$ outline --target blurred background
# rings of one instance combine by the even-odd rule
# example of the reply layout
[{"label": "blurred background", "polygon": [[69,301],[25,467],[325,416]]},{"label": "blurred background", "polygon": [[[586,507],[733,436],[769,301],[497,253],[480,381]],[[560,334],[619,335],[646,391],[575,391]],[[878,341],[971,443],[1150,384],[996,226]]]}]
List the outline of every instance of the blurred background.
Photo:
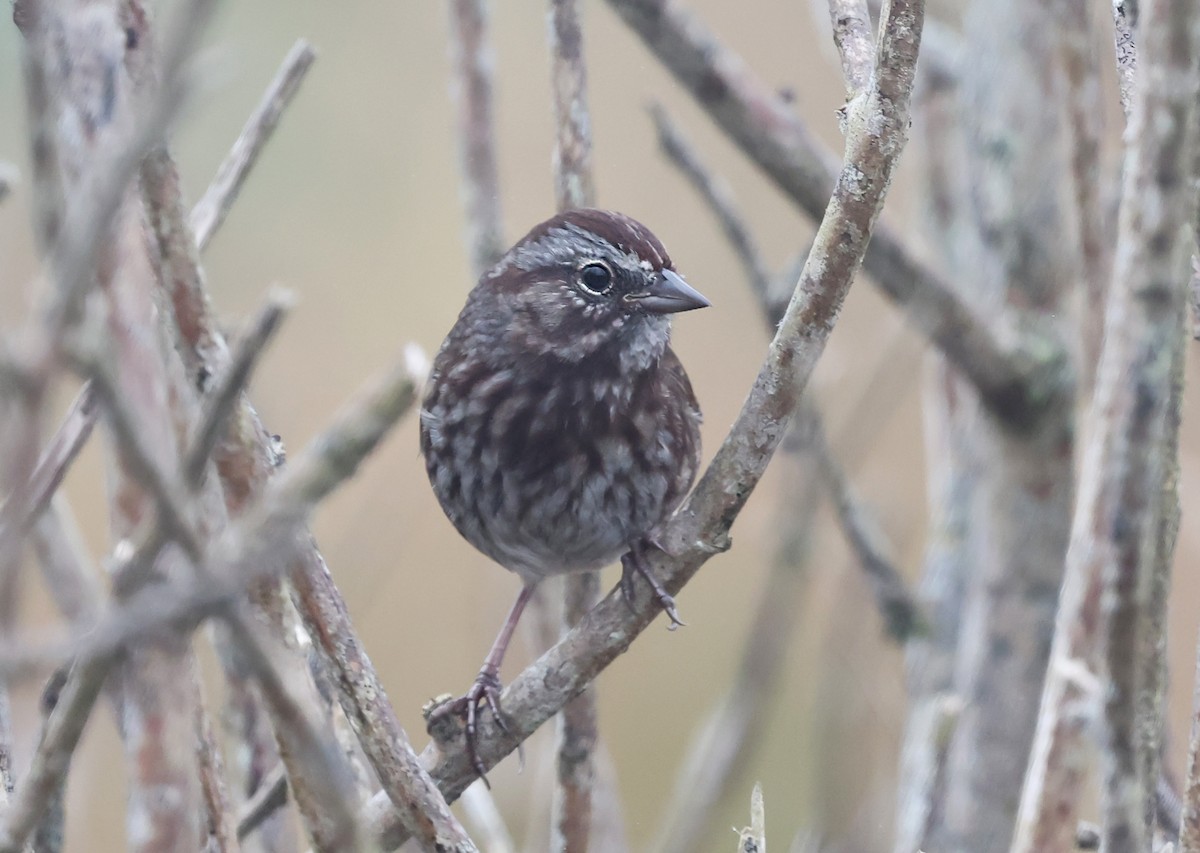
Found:
[{"label": "blurred background", "polygon": [[[433,354],[470,287],[449,85],[445,3],[225,3],[206,41],[207,85],[177,128],[174,145],[191,201],[198,199],[292,42],[306,36],[318,49],[317,63],[204,260],[210,288],[221,317],[234,329],[274,283],[293,289],[299,301],[252,384],[252,396],[266,424],[298,452],[360,384],[390,363],[411,340]],[[706,850],[730,849],[730,827],[746,824],[751,785],[763,783],[769,838],[781,849],[804,827],[847,850],[881,850],[890,842],[898,739],[904,723],[903,655],[886,637],[868,588],[831,515],[823,508],[782,679],[767,709],[764,740],[754,747],[735,793],[710,821]],[[737,153],[606,6],[585,3],[585,32],[599,202],[642,220],[658,234],[687,278],[713,301],[714,308],[678,318],[674,340],[705,410],[706,459],[719,444],[757,370],[768,339],[745,279],[709,212],[658,152],[646,105],[660,100],[696,143],[704,159],[729,181],[772,267],[781,270],[807,242],[813,227]],[[519,585],[460,539],[435,503],[417,452],[416,419],[410,416],[356,478],[320,509],[314,531],[399,716],[418,748],[426,742],[419,708],[429,697],[467,688]],[[732,550],[711,560],[678,599],[687,628],[668,634],[661,619],[598,680],[601,731],[615,763],[633,849],[651,842],[694,731],[731,681],[781,537],[787,465],[776,464],[734,526]],[[812,386],[844,464],[894,546],[894,558],[915,583],[924,544],[924,452],[920,407],[923,347],[865,280],[855,287]],[[493,3],[498,141],[506,235],[510,243],[553,212],[550,160],[553,142],[544,2]],[[802,3],[690,0],[689,5],[769,82],[787,91],[817,137],[840,150],[836,114],[844,93],[825,22]],[[25,316],[37,267],[30,221],[28,153],[17,30],[6,19],[0,26],[0,159],[18,165],[26,180],[0,207],[0,323],[7,331]],[[69,789],[68,850],[116,850],[124,845],[120,749],[107,708],[93,719]],[[1200,443],[1189,439],[1194,401],[1184,414],[1183,516],[1171,620],[1173,767],[1180,768],[1186,745],[1197,623],[1195,562],[1200,539],[1189,521]],[[546,792],[551,726],[534,740],[523,775],[511,759],[490,775],[496,797],[518,840]],[[109,550],[101,446],[95,439],[71,473],[66,490],[97,562]],[[904,183],[921,151],[909,148],[884,218],[903,229],[916,218]],[[18,768],[24,767],[37,721],[34,689],[17,693]],[[48,631],[54,613],[30,583],[29,629]],[[513,646],[504,681],[531,657],[532,641]]]}]

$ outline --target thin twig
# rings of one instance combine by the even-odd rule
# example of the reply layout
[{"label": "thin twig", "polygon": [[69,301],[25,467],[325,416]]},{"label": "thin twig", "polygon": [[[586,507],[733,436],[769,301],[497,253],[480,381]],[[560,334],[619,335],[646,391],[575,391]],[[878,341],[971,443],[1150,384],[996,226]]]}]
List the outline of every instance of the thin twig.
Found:
[{"label": "thin twig", "polygon": [[17,168],[11,163],[4,161],[0,161],[0,202],[3,202],[12,191],[19,185],[20,179],[20,174]]},{"label": "thin twig", "polygon": [[42,574],[58,608],[77,629],[85,629],[94,624],[100,613],[103,593],[99,578],[84,547],[82,535],[65,499],[61,494],[56,494],[35,524],[32,533],[32,542],[42,569]]},{"label": "thin twig", "polygon": [[[0,675],[20,677],[49,665],[116,652],[175,623],[189,624],[211,615],[241,594],[255,581],[282,571],[287,549],[301,547],[294,534],[316,505],[352,474],[392,425],[412,407],[425,364],[410,357],[365,393],[360,400],[350,407],[270,484],[263,496],[208,549],[204,577],[189,578],[167,589],[149,588],[135,592],[128,600],[111,605],[85,637],[41,648],[7,648],[0,650]],[[134,564],[151,556],[137,551],[121,565]]]},{"label": "thin twig", "polygon": [[248,119],[232,149],[220,166],[211,184],[193,208],[189,220],[198,251],[203,251],[227,215],[257,159],[276,129],[284,111],[290,104],[316,57],[315,51],[306,40],[300,39],[292,47],[256,109]]},{"label": "thin twig", "polygon": [[268,778],[262,781],[252,796],[244,803],[237,821],[237,838],[242,841],[252,833],[273,814],[288,802],[288,788],[287,775],[282,766],[277,766]]},{"label": "thin twig", "polygon": [[831,495],[841,528],[866,575],[889,636],[898,643],[904,643],[916,632],[924,631],[926,622],[908,584],[889,555],[890,546],[884,542],[882,534],[863,502],[855,492],[844,469],[829,448],[820,419],[816,418],[812,440],[822,478]]},{"label": "thin twig", "polygon": [[765,810],[761,783],[756,783],[752,791],[750,809],[751,820],[749,825],[740,830],[737,849],[737,853],[766,853]]},{"label": "thin twig", "polygon": [[194,723],[198,766],[200,773],[201,796],[205,811],[206,824],[203,828],[205,844],[205,853],[237,853],[239,848],[232,823],[232,811],[224,773],[224,763],[212,724],[212,719],[201,691],[200,701],[197,705]]},{"label": "thin twig", "polygon": [[84,726],[115,658],[110,656],[92,658],[85,664],[75,666],[65,684],[56,704],[47,719],[31,764],[0,826],[0,853],[18,853],[39,824],[54,795],[61,787]]},{"label": "thin twig", "polygon": [[595,194],[591,163],[592,151],[590,115],[586,99],[586,67],[583,55],[583,38],[578,0],[549,0],[548,28],[551,63],[552,99],[556,130],[553,163],[557,209],[561,210],[594,206]]},{"label": "thin twig", "polygon": [[[649,556],[650,567],[669,593],[676,594],[710,557],[728,547],[728,530],[764,471],[822,351],[862,257],[908,130],[908,108],[924,10],[921,1],[894,0],[882,25],[871,92],[862,102],[862,121],[850,122],[843,179],[838,183],[791,304],[768,351],[765,362],[734,425],[694,492],[664,530],[664,552]],[[489,768],[588,685],[596,675],[626,649],[660,612],[645,590],[629,606],[617,591],[610,594],[558,643],[510,684],[502,697],[509,733],[501,732],[487,713],[481,717],[478,757]],[[432,774],[448,797],[458,796],[475,775],[460,738],[429,747]],[[391,848],[404,839],[404,832],[376,796],[367,811],[378,840]]]},{"label": "thin twig", "polygon": [[491,792],[482,782],[476,782],[464,791],[461,801],[467,820],[474,828],[481,841],[482,848],[490,853],[515,853],[516,848],[507,826]]},{"label": "thin twig", "polygon": [[249,380],[249,376],[279,327],[293,301],[291,293],[281,290],[272,290],[268,295],[267,304],[258,312],[245,333],[237,342],[229,364],[206,399],[205,410],[183,464],[184,479],[192,488],[198,483],[220,438],[220,431],[225,427]]},{"label": "thin twig", "polygon": [[457,135],[466,221],[466,240],[473,276],[479,277],[500,258],[504,251],[493,111],[493,73],[495,58],[489,35],[489,0],[452,0],[448,5],[451,34],[451,92],[457,106]]},{"label": "thin twig", "polygon": [[23,487],[20,495],[11,495],[0,508],[0,539],[11,537],[21,538],[45,509],[65,477],[68,469],[89,438],[96,422],[97,406],[91,383],[85,383],[70,405],[62,422],[44,450],[32,474]]},{"label": "thin twig", "polygon": [[[289,572],[293,602],[338,691],[338,700],[378,778],[408,826],[430,844],[440,843],[456,849],[473,850],[470,839],[449,810],[416,757],[375,670],[351,625],[345,603],[333,582],[327,566],[311,538],[302,535]],[[216,460],[230,513],[241,514],[252,499],[262,494],[276,468],[277,455],[254,409],[243,396],[229,433],[216,447]],[[205,291],[199,287],[175,289],[172,301],[190,361],[197,375],[212,375],[225,370],[230,355]],[[269,91],[259,115],[275,118],[252,118],[230,157],[230,163],[240,157],[236,152],[257,150],[256,146],[241,143],[273,125],[286,101],[283,85]],[[254,591],[256,601],[281,628],[287,614],[280,612],[280,579],[264,571],[252,576],[277,586]],[[292,51],[295,62],[287,62],[276,81],[291,79],[298,71],[303,46]],[[254,159],[248,156],[241,167],[242,178]],[[410,363],[410,373],[421,369]],[[222,220],[212,219],[214,229]]]}]

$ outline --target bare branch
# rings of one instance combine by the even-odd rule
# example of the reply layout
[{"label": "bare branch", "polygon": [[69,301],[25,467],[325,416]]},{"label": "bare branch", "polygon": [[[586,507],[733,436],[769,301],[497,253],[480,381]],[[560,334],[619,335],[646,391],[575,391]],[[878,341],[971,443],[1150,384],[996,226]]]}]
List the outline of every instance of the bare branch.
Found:
[{"label": "bare branch", "polygon": [[288,788],[287,775],[282,766],[278,766],[245,803],[237,820],[237,838],[241,841],[252,833],[268,818],[288,802]]},{"label": "bare branch", "polygon": [[1061,605],[1036,739],[1022,800],[1015,850],[1043,849],[1046,844],[1064,843],[1075,823],[1083,781],[1081,773],[1083,726],[1076,709],[1083,697],[1071,672],[1087,671],[1100,638],[1093,615],[1100,602],[1109,601],[1108,624],[1103,641],[1111,683],[1105,688],[1105,714],[1109,729],[1104,810],[1106,847],[1144,850],[1149,844],[1144,810],[1147,784],[1136,753],[1135,697],[1143,684],[1137,647],[1144,624],[1152,539],[1158,535],[1162,473],[1161,451],[1169,393],[1174,340],[1182,333],[1184,288],[1189,278],[1185,258],[1193,245],[1180,237],[1180,225],[1190,220],[1194,139],[1193,122],[1200,26],[1188,4],[1161,0],[1150,3],[1142,23],[1147,46],[1132,108],[1114,278],[1106,314],[1106,335],[1091,412],[1091,439],[1084,456]]},{"label": "bare branch", "polygon": [[871,32],[871,21],[866,0],[829,0],[829,9],[834,41],[837,46],[849,100],[866,90],[873,67],[873,42]]},{"label": "bare branch", "polygon": [[822,478],[831,495],[841,528],[865,573],[889,636],[898,643],[904,643],[913,633],[925,630],[926,622],[906,580],[894,564],[888,552],[890,546],[883,541],[883,535],[854,489],[841,465],[829,448],[821,421],[814,413],[813,443]]},{"label": "bare branch", "polygon": [[[923,3],[895,0],[881,29],[873,87],[849,126],[844,177],[838,183],[793,300],[768,351],[767,358],[730,433],[692,495],[668,525],[663,539],[667,552],[650,555],[650,568],[674,595],[712,555],[727,547],[728,531],[772,456],[826,341],[861,259],[908,129],[908,108],[924,9]],[[610,593],[563,639],[509,685],[502,698],[511,735],[500,731],[488,714],[482,716],[478,755],[489,768],[581,690],[643,631],[660,611],[645,590],[628,606],[618,592]],[[432,774],[448,797],[458,796],[475,774],[459,738],[431,746]],[[367,811],[379,840],[389,847],[397,846],[405,834],[375,798]]]},{"label": "bare branch", "polygon": [[[887,547],[827,443],[821,416],[815,407],[801,402],[807,427],[804,431],[813,442],[820,463],[819,470],[829,489],[845,534],[867,572],[885,623],[894,639],[903,642],[922,622],[918,608],[902,576],[887,556]],[[774,328],[786,308],[786,302],[777,298],[759,252],[725,185],[700,160],[693,147],[660,106],[651,109],[658,130],[660,145],[670,159],[685,175],[715,214],[740,260],[761,307],[768,328]]]},{"label": "bare branch", "polygon": [[0,161],[0,202],[3,202],[12,191],[18,186],[20,179],[20,174],[16,167],[11,163],[4,161]]},{"label": "bare branch", "polygon": [[232,810],[225,780],[224,763],[212,724],[212,718],[202,695],[197,707],[194,724],[201,793],[205,810],[206,824],[203,828],[206,853],[236,853],[238,847],[232,824]]},{"label": "bare branch", "polygon": [[462,805],[468,821],[475,829],[476,833],[481,840],[482,848],[490,853],[515,853],[516,847],[490,790],[481,781],[469,786],[464,792],[462,798]]},{"label": "bare branch", "polygon": [[[594,691],[587,690],[567,703],[558,717],[557,748],[557,783],[554,793],[551,828],[551,844],[554,850],[571,851],[587,851],[590,845],[593,805],[597,786],[596,751],[599,739],[597,713]],[[564,588],[566,597],[562,623],[568,628],[576,624],[599,599],[600,585],[598,572],[588,572],[565,578]]]},{"label": "bare branch", "polygon": [[56,494],[33,528],[32,540],[46,582],[58,608],[76,627],[83,628],[94,624],[100,613],[103,591],[97,574],[86,552],[79,529],[64,497]]},{"label": "bare branch", "polygon": [[453,0],[448,3],[451,33],[451,91],[458,108],[457,117],[459,158],[467,224],[466,236],[473,275],[480,276],[502,256],[505,244],[502,234],[500,198],[495,146],[492,83],[494,55],[489,38],[488,0]]},{"label": "bare branch", "polygon": [[184,479],[192,488],[198,483],[219,440],[220,435],[248,383],[250,375],[277,330],[293,300],[289,291],[273,290],[268,295],[267,304],[261,309],[237,344],[229,364],[208,397],[205,410],[183,464]]},{"label": "bare branch", "polygon": [[592,151],[590,116],[586,101],[586,68],[583,56],[583,37],[577,0],[549,0],[549,40],[551,55],[551,75],[556,135],[554,162],[556,201],[558,210],[593,206],[595,197],[594,180],[591,167]]},{"label": "bare branch", "polygon": [[57,702],[48,717],[29,769],[0,825],[0,853],[20,853],[56,794],[61,788],[83,728],[115,658],[109,655],[72,668],[72,677],[67,679]]},{"label": "bare branch", "polygon": [[[583,37],[578,0],[549,0],[548,37],[551,59],[552,104],[556,130],[553,163],[556,204],[559,211],[595,205],[590,116],[587,100]],[[595,754],[599,738],[595,691],[589,687],[567,703],[559,714],[557,733],[557,782],[552,803],[551,846],[566,853],[585,852],[590,846],[593,806],[597,784]],[[568,575],[564,580],[563,630],[573,627],[600,598],[599,576],[594,572]]]},{"label": "bare branch", "polygon": [[752,791],[750,811],[751,819],[750,825],[740,830],[737,853],[765,853],[766,849],[765,820],[765,811],[761,783],[756,783]]},{"label": "bare branch", "polygon": [[261,152],[275,131],[284,111],[290,104],[316,57],[315,51],[306,40],[300,39],[292,47],[256,109],[250,116],[230,152],[220,166],[211,184],[191,211],[189,222],[198,250],[202,252],[225,219]]},{"label": "bare branch", "polygon": [[43,452],[31,476],[19,492],[11,495],[0,508],[0,540],[14,537],[19,540],[47,507],[64,478],[68,469],[90,436],[97,418],[97,407],[91,385],[85,383],[70,405],[64,419]]}]

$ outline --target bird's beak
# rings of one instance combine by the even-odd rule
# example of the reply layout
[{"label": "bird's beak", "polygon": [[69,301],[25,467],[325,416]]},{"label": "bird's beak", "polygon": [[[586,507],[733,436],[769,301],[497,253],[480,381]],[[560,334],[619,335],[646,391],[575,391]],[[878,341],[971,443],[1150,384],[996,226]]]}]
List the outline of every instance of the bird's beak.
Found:
[{"label": "bird's beak", "polygon": [[707,307],[712,305],[704,296],[687,284],[681,276],[671,270],[662,270],[654,276],[652,283],[646,289],[626,295],[625,300],[645,312],[660,314],[675,313]]}]

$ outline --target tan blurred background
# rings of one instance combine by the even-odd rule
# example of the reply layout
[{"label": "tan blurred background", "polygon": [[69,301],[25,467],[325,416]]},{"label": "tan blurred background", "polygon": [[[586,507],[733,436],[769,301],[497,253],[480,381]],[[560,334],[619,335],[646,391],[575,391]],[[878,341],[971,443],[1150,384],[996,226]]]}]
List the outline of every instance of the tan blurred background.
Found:
[{"label": "tan blurred background", "polygon": [[[431,353],[453,321],[469,285],[448,79],[446,10],[443,3],[298,3],[226,3],[206,41],[211,80],[179,126],[175,146],[191,200],[197,199],[293,40],[307,36],[320,53],[315,67],[205,260],[209,282],[221,315],[235,327],[273,282],[293,288],[300,301],[253,383],[253,397],[267,424],[297,452],[354,390],[413,340]],[[736,797],[712,819],[708,850],[730,849],[729,827],[746,823],[750,786],[763,782],[771,846],[784,849],[801,826],[842,841],[846,850],[882,849],[889,841],[897,738],[903,724],[903,659],[886,641],[864,582],[827,511],[822,513],[806,596],[780,687],[770,707],[765,740],[750,757]],[[757,369],[766,339],[742,275],[708,212],[657,152],[645,104],[660,98],[735,190],[772,266],[780,269],[805,242],[812,227],[726,142],[604,5],[590,1],[585,20],[599,200],[649,223],[713,308],[678,319],[675,340],[705,409],[708,454],[719,443]],[[409,418],[360,475],[322,508],[314,523],[319,541],[402,721],[419,746],[425,742],[419,707],[431,695],[466,689],[517,588],[515,580],[460,541],[432,498],[418,457],[415,419]],[[676,769],[696,726],[731,679],[776,544],[781,466],[766,477],[734,528],[734,549],[712,560],[678,599],[688,628],[669,634],[659,621],[598,681],[602,731],[614,758],[634,849],[648,844],[670,792]],[[919,386],[922,348],[866,281],[856,285],[815,383],[857,486],[872,503],[908,576],[915,577],[923,546],[924,490]],[[545,3],[494,3],[502,203],[510,241],[552,212]],[[804,3],[693,1],[689,4],[772,84],[793,91],[797,108],[829,146],[839,145],[835,114],[843,90],[825,41]],[[106,708],[93,721],[70,786],[69,850],[119,850],[123,845],[123,773],[111,719]],[[1172,724],[1177,768],[1185,745],[1197,624],[1195,562],[1200,544],[1188,511],[1198,467],[1186,417],[1184,437],[1184,518],[1172,615]],[[27,183],[0,206],[0,320],[8,330],[23,318],[35,269]],[[17,33],[6,19],[0,27],[0,157],[28,172]],[[69,478],[68,493],[97,559],[108,550],[100,446],[95,439]],[[491,776],[496,795],[517,838],[524,837],[546,733],[522,776],[510,760]],[[27,761],[33,724],[33,692],[18,692],[19,765]],[[903,176],[885,215],[901,228],[914,218]],[[46,627],[53,615],[31,583],[29,627]],[[880,390],[847,426],[846,415],[874,376]],[[529,644],[513,650],[504,680],[528,659]],[[919,150],[909,149],[901,175],[910,175]]]}]

